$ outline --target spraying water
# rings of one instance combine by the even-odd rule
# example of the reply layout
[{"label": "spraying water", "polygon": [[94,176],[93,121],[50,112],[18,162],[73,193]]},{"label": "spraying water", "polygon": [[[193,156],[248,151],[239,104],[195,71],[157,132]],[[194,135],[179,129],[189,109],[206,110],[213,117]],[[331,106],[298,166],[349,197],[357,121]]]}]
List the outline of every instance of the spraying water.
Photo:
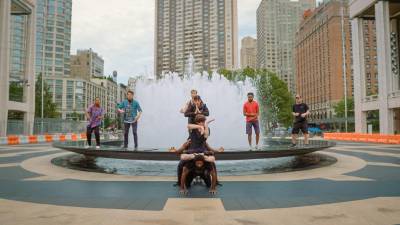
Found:
[{"label": "spraying water", "polygon": [[[243,105],[247,98],[247,92],[256,92],[255,88],[250,80],[246,80],[242,82],[231,82],[224,77],[216,73],[211,76],[204,72],[202,73],[196,73],[191,76],[182,77],[175,73],[166,74],[162,79],[140,79],[136,82],[135,91],[135,97],[141,105],[143,112],[142,116],[138,123],[138,132],[139,146],[143,147],[166,148],[172,146],[179,146],[188,139],[187,119],[183,114],[179,112],[183,105],[190,100],[190,91],[195,88],[209,109],[210,113],[209,118],[214,118],[216,121],[210,124],[211,134],[208,141],[212,146],[216,147],[235,148],[247,146],[247,137],[245,133],[245,119],[243,115]],[[129,147],[133,148],[133,139],[130,131]]]}]

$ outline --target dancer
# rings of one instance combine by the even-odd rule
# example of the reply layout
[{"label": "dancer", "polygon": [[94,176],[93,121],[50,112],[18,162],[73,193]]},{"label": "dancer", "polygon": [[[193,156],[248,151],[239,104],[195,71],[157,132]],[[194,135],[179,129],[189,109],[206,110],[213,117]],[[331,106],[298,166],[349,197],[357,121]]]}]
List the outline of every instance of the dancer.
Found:
[{"label": "dancer", "polygon": [[195,124],[195,118],[198,114],[199,115],[209,116],[209,111],[206,105],[207,104],[204,104],[199,95],[197,95],[193,97],[193,103],[195,104],[190,104],[184,113],[185,117],[188,117],[188,123],[191,124]]},{"label": "dancer", "polygon": [[194,100],[193,100],[195,96],[199,95],[198,94],[197,90],[193,89],[192,89],[190,93],[191,93],[191,99],[187,102],[185,104],[180,110],[181,111],[179,112],[184,114],[189,107],[189,106],[194,105]]},{"label": "dancer", "polygon": [[258,150],[258,147],[260,135],[259,120],[258,121],[259,113],[259,107],[258,103],[254,100],[254,94],[251,92],[247,93],[248,101],[244,104],[243,109],[243,113],[246,118],[246,133],[248,136],[248,141],[250,149],[251,150],[253,150],[252,143],[252,127],[253,127],[256,134],[256,144],[255,149]]},{"label": "dancer", "polygon": [[309,144],[308,137],[308,126],[307,117],[310,113],[309,108],[307,104],[303,103],[302,98],[298,93],[295,97],[295,99],[296,103],[293,105],[292,114],[295,118],[292,131],[292,143],[291,147],[295,147],[296,145],[297,137],[300,130],[301,130],[304,136],[304,144],[307,145]]},{"label": "dancer", "polygon": [[118,111],[119,113],[123,113],[124,123],[124,149],[127,149],[128,145],[128,140],[129,130],[131,126],[134,139],[134,146],[136,151],[138,147],[137,129],[138,121],[140,118],[142,114],[142,110],[139,103],[135,100],[133,99],[134,95],[133,91],[129,90],[127,93],[127,99],[118,104]]},{"label": "dancer", "polygon": [[99,131],[101,123],[103,117],[103,113],[104,111],[102,107],[101,109],[100,103],[100,99],[101,98],[97,97],[95,99],[95,103],[93,104],[89,107],[88,108],[86,112],[86,116],[89,121],[89,123],[87,126],[87,143],[89,148],[91,145],[92,134],[94,131],[96,142],[96,149],[100,149],[100,135]]},{"label": "dancer", "polygon": [[[200,114],[195,117],[195,124],[189,124],[187,129],[191,130],[189,140],[184,143],[179,149],[171,148],[169,152],[176,152],[181,154],[181,160],[178,166],[178,183],[181,187],[181,191],[185,191],[182,189],[183,181],[181,179],[183,176],[184,167],[198,156],[201,155],[203,160],[213,169],[215,179],[217,179],[215,161],[214,152],[221,152],[225,149],[221,148],[217,150],[207,145],[206,141],[209,135],[209,130],[208,125],[215,120],[206,121],[206,117]],[[210,192],[214,192],[216,190],[210,190]]]}]

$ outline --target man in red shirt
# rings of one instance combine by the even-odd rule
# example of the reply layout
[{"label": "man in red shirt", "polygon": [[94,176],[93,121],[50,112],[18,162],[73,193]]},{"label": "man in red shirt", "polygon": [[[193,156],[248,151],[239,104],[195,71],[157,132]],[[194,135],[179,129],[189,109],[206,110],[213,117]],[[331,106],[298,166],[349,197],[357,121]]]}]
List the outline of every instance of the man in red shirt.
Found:
[{"label": "man in red shirt", "polygon": [[243,109],[243,113],[245,117],[246,115],[246,133],[248,136],[248,140],[250,148],[251,151],[252,149],[252,128],[253,126],[256,134],[256,144],[255,149],[257,150],[258,149],[259,137],[260,132],[258,116],[259,116],[259,107],[258,103],[254,100],[254,94],[251,92],[247,93],[248,101],[244,104]]}]

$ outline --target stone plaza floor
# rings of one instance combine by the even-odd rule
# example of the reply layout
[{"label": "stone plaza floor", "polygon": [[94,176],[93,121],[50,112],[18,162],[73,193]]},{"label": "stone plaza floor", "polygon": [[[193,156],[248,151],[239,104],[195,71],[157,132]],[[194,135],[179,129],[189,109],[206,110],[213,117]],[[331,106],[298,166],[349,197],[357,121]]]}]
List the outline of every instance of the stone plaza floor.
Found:
[{"label": "stone plaza floor", "polygon": [[400,224],[400,146],[390,145],[350,143],[338,143],[338,145],[320,153],[335,157],[338,161],[330,166],[301,171],[270,174],[239,176],[225,176],[220,178],[223,186],[219,187],[217,195],[211,196],[204,187],[195,186],[188,196],[182,197],[174,185],[176,177],[115,175],[72,170],[53,165],[50,159],[70,153],[45,145],[0,146],[0,225],[17,224],[171,224],[249,224],[294,224],[362,224],[393,225]]}]

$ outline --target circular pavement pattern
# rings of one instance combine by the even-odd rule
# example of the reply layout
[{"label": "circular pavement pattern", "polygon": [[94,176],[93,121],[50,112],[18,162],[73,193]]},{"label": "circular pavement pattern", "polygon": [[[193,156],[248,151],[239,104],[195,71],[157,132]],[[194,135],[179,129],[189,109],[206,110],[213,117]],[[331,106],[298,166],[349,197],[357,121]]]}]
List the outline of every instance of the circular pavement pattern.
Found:
[{"label": "circular pavement pattern", "polygon": [[[214,196],[209,195],[208,190],[203,186],[197,185],[192,188],[188,196],[183,197],[178,194],[178,189],[173,186],[175,178],[171,177],[160,177],[160,179],[123,176],[103,174],[96,180],[96,175],[90,172],[75,171],[65,168],[57,167],[51,164],[51,159],[58,156],[64,152],[46,145],[0,146],[0,198],[27,202],[66,206],[74,206],[96,208],[131,209],[142,210],[162,210],[168,198],[220,198],[226,210],[244,210],[278,208],[305,206],[360,200],[377,197],[400,197],[400,153],[399,146],[373,145],[341,143],[334,147],[321,153],[338,156],[338,163],[327,167],[310,170],[269,175],[253,176],[220,177],[224,185],[218,189],[218,194]],[[86,176],[92,179],[81,178]]]}]

